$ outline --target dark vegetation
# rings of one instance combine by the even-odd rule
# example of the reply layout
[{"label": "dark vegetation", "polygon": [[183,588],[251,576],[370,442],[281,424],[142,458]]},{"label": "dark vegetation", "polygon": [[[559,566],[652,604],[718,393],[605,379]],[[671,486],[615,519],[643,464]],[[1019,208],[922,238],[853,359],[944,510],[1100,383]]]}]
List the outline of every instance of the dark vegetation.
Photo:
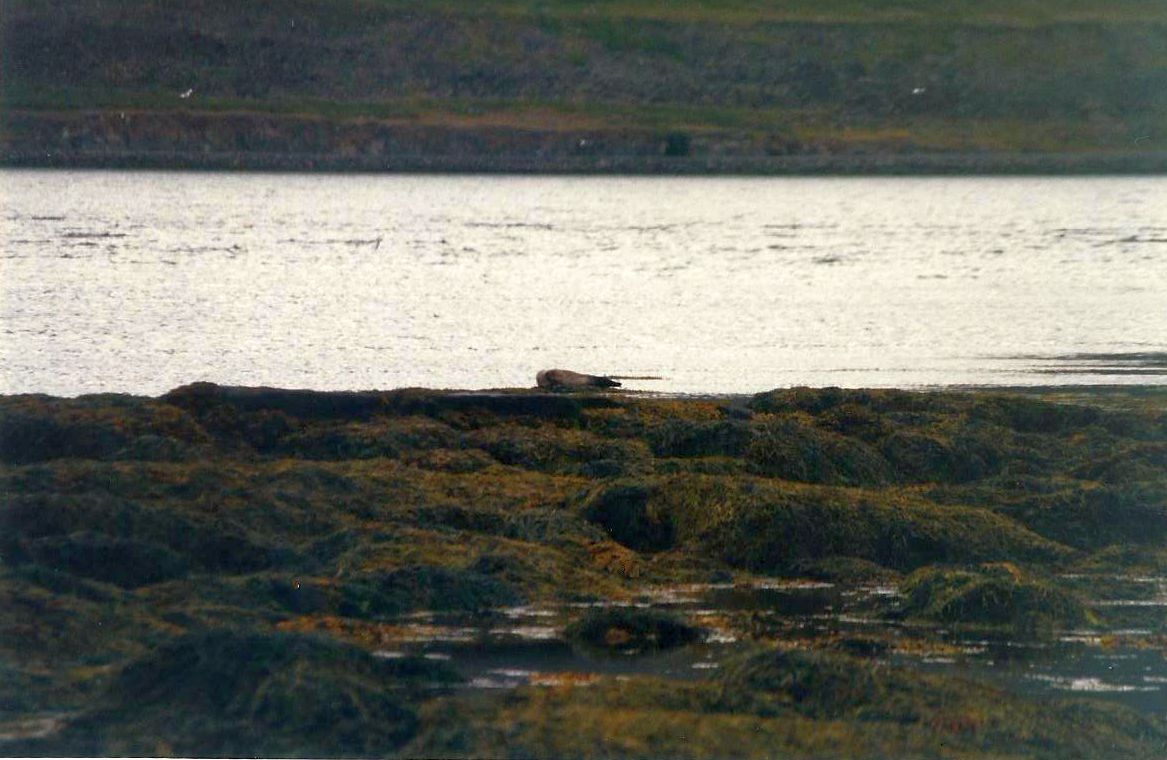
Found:
[{"label": "dark vegetation", "polygon": [[[708,678],[679,684],[642,676],[490,693],[450,691],[457,664],[373,656],[409,614],[424,611],[488,620],[514,605],[564,603],[563,638],[598,656],[663,651],[702,640],[707,622],[628,605],[647,587],[780,576],[852,583],[903,581],[896,615],[924,633],[940,625],[1041,637],[1065,628],[1108,625],[1091,600],[1122,597],[1121,573],[1162,574],[1167,567],[1166,406],[1160,393],[1053,401],[1033,395],[792,389],[741,399],[660,399],[618,394],[456,393],[415,390],[339,394],[197,385],[154,399],[109,395],[64,399],[25,395],[0,398],[0,741],[8,754],[77,755],[772,756],[779,748],[793,756],[1013,755],[1060,757],[1161,757],[1166,739],[1162,723],[1120,707],[1088,702],[1038,702],[978,684],[891,666],[877,657],[890,643],[790,640],[747,622],[713,622],[759,644]],[[37,738],[27,721],[59,722]]]},{"label": "dark vegetation", "polygon": [[[1024,2],[910,2],[891,5],[838,0],[774,4],[753,0],[709,0],[700,3],[471,1],[307,0],[276,4],[205,2],[192,6],[125,0],[8,0],[0,10],[0,93],[3,109],[3,156],[7,161],[243,166],[564,170],[754,170],[879,167],[861,156],[882,156],[891,168],[977,169],[989,154],[1011,156],[1014,168],[1035,170],[1026,153],[1091,155],[1097,169],[1105,156],[1131,156],[1122,166],[1162,169],[1167,108],[1167,14],[1156,0]],[[914,161],[905,157],[959,154],[965,161]]]},{"label": "dark vegetation", "polygon": [[187,635],[126,666],[115,676],[103,694],[102,705],[68,727],[61,739],[62,748],[75,755],[115,754],[129,756],[147,754],[226,757],[256,755],[290,757],[369,756],[397,748],[415,733],[418,719],[410,704],[460,679],[447,665],[426,660],[384,660],[352,645],[295,634],[254,634],[223,629]]},{"label": "dark vegetation", "polygon": [[719,676],[707,682],[679,683],[645,678],[625,683],[606,682],[587,688],[523,689],[507,700],[449,699],[432,702],[423,714],[426,728],[410,748],[423,756],[461,757],[528,756],[661,757],[699,758],[716,757],[1022,757],[1041,758],[1152,757],[1167,737],[1160,722],[1107,705],[1082,701],[1053,703],[1026,701],[975,682],[915,674],[839,654],[767,648],[729,662]]}]

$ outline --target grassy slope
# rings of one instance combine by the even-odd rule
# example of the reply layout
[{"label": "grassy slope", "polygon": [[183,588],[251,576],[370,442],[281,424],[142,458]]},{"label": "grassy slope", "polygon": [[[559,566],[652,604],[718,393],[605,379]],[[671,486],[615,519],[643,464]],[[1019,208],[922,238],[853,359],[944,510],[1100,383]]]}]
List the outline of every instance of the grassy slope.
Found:
[{"label": "grassy slope", "polygon": [[[738,140],[722,139],[717,150],[742,150],[743,135],[760,152],[819,152],[874,145],[883,150],[1149,150],[1167,147],[1167,12],[1162,3],[1140,0],[1106,3],[1064,2],[798,2],[777,4],[729,0],[694,3],[508,1],[407,3],[396,0],[302,0],[272,6],[209,1],[194,12],[165,3],[71,0],[49,3],[15,0],[4,7],[4,107],[38,112],[80,109],[310,114],[334,120],[368,117],[395,123],[533,129],[684,131],[695,135],[730,130]],[[190,87],[196,92],[188,101],[178,96]]]},{"label": "grassy slope", "polygon": [[[403,614],[424,608],[469,613],[515,604],[627,599],[652,586],[758,574],[839,579],[908,577],[906,614],[954,625],[1018,626],[1014,633],[1078,625],[1107,626],[1106,611],[1085,608],[1100,592],[1061,572],[1161,574],[1166,566],[1167,494],[1162,483],[1167,407],[1162,392],[1064,404],[1011,396],[817,390],[780,391],[734,402],[506,393],[479,397],[423,391],[343,395],[189,387],[157,400],[108,395],[67,400],[31,396],[0,398],[0,611],[0,672],[1,738],[19,721],[55,720],[69,712],[73,725],[50,741],[0,745],[19,754],[285,754],[297,745],[317,755],[383,755],[398,742],[417,755],[718,756],[728,740],[735,756],[891,755],[1159,756],[1167,727],[1114,707],[1028,701],[984,687],[837,654],[831,641],[792,641],[746,617],[733,635],[758,639],[763,654],[684,688],[646,678],[520,691],[511,696],[441,697],[409,679],[434,680],[428,670],[382,673],[367,651],[394,646]],[[236,673],[230,686],[190,686],[200,673]],[[145,712],[135,700],[144,678],[160,700]],[[775,655],[774,647],[809,646],[822,654]],[[335,642],[327,646],[296,638],[306,631]]]}]

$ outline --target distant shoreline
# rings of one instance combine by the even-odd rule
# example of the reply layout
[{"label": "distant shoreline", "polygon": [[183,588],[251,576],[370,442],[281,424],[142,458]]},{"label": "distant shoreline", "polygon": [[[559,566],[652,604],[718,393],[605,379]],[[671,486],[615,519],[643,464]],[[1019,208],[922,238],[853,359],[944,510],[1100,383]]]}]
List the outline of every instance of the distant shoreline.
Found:
[{"label": "distant shoreline", "polygon": [[729,156],[701,156],[685,157],[626,155],[540,158],[515,155],[412,155],[370,157],[307,153],[299,154],[248,152],[146,151],[67,151],[23,149],[0,152],[0,168],[310,172],[566,175],[714,176],[723,175],[754,176],[977,176],[1010,175],[1020,176],[1167,175],[1167,152],[1127,153],[879,153],[855,155]]}]

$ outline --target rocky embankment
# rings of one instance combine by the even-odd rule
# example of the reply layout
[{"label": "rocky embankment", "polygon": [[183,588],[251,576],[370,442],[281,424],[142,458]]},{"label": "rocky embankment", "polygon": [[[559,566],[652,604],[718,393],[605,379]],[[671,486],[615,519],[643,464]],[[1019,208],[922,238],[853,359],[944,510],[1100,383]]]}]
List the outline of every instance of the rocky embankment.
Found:
[{"label": "rocky embankment", "polygon": [[157,112],[129,110],[44,113],[19,109],[7,112],[0,142],[0,165],[33,167],[156,168],[303,171],[359,171],[508,173],[659,174],[956,174],[1111,173],[1146,174],[1167,172],[1167,152],[1139,151],[1016,152],[995,150],[937,150],[900,136],[852,144],[838,138],[804,139],[740,130],[667,131],[642,128],[553,129],[494,126],[416,124],[408,121],[365,117],[339,120],[310,116],[185,111]]}]

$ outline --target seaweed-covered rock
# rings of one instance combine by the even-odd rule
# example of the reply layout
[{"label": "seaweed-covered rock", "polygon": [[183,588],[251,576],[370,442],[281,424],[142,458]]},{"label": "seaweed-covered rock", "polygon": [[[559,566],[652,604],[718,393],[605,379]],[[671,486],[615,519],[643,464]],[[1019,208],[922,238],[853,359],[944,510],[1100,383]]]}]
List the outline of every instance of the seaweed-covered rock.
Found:
[{"label": "seaweed-covered rock", "polygon": [[354,646],[303,635],[212,630],[183,637],[126,666],[113,680],[99,706],[70,725],[50,746],[64,753],[85,755],[276,756],[381,756],[404,744],[416,731],[417,719],[412,705],[419,692],[434,684],[455,682],[458,676],[442,663],[379,659]]},{"label": "seaweed-covered rock", "polygon": [[904,611],[910,616],[952,623],[999,625],[1027,629],[1037,626],[1071,626],[1089,622],[1090,616],[1083,603],[1073,595],[1008,563],[995,563],[969,569],[939,568],[924,568],[907,577],[902,587],[905,596]]},{"label": "seaweed-covered rock", "polygon": [[184,559],[166,547],[131,539],[114,538],[92,533],[75,533],[64,536],[51,536],[28,542],[26,549],[31,560],[47,567],[82,577],[110,583],[126,588],[133,588],[183,576],[190,567]]},{"label": "seaweed-covered rock", "polygon": [[893,581],[900,577],[900,573],[871,561],[859,558],[838,555],[820,558],[807,558],[793,562],[789,570],[798,577],[837,583],[880,583]]},{"label": "seaweed-covered rock", "polygon": [[173,461],[186,458],[189,445],[209,441],[207,435],[189,415],[178,409],[151,399],[120,395],[106,394],[69,399],[60,399],[43,396],[12,396],[0,398],[0,461],[20,464],[66,458],[107,459],[150,459]]},{"label": "seaweed-covered rock", "polygon": [[841,435],[855,437],[870,443],[878,440],[890,432],[892,425],[886,417],[869,407],[856,402],[845,402],[824,411],[817,420],[820,425]]},{"label": "seaweed-covered rock", "polygon": [[[1016,502],[999,507],[1000,511],[1040,534],[1077,548],[1094,549],[1110,545],[1161,545],[1167,538],[1167,484],[1148,482],[1098,487],[1094,486],[1066,489],[1062,483],[1051,484],[1044,492],[1031,487],[1018,496]],[[1001,494],[990,492],[985,498],[1002,500]]]},{"label": "seaweed-covered rock", "polygon": [[1076,431],[1097,423],[1104,417],[1104,413],[1093,407],[1055,403],[1046,400],[1018,395],[986,394],[975,398],[970,405],[969,414],[972,419],[988,420],[1020,432],[1054,434]]},{"label": "seaweed-covered rock", "polygon": [[320,423],[302,428],[284,437],[278,444],[278,452],[304,458],[326,460],[365,459],[379,457],[398,457],[407,452],[419,453],[436,449],[453,449],[460,445],[460,434],[442,422],[423,417],[380,417],[370,421]]},{"label": "seaweed-covered rock", "polygon": [[739,456],[746,451],[753,437],[750,425],[746,421],[735,419],[711,420],[693,420],[681,418],[671,418],[656,424],[647,431],[646,439],[657,457],[684,457]]},{"label": "seaweed-covered rock", "polygon": [[670,649],[698,641],[702,630],[687,623],[678,616],[663,611],[628,607],[611,607],[592,610],[568,626],[565,633],[568,639],[588,647],[623,653],[637,653]]},{"label": "seaweed-covered rock", "polygon": [[617,542],[633,550],[650,552],[668,549],[674,544],[675,530],[672,521],[664,514],[650,506],[650,497],[654,494],[651,487],[634,482],[622,482],[598,489],[589,496],[584,505],[582,514],[587,521],[601,527]]},{"label": "seaweed-covered rock", "polygon": [[788,389],[779,389],[757,394],[751,400],[749,406],[755,411],[773,413],[803,412],[814,415],[821,415],[844,405],[859,406],[881,414],[894,413],[920,413],[935,412],[961,402],[966,397],[955,394],[914,393],[891,389],[882,390],[796,387]]},{"label": "seaweed-covered rock", "polygon": [[515,605],[524,601],[522,596],[506,582],[473,570],[461,570],[429,565],[415,565],[394,570],[364,574],[341,585],[342,600],[339,609],[340,614],[350,617],[372,617],[391,616],[415,610],[479,612],[495,608]]},{"label": "seaweed-covered rock", "polygon": [[733,659],[724,665],[719,678],[731,702],[748,703],[754,691],[776,696],[781,701],[806,714],[821,717],[838,717],[862,707],[878,706],[881,699],[885,698],[892,683],[886,672],[868,663],[840,654],[813,651],[775,649]]},{"label": "seaweed-covered rock", "polygon": [[[82,575],[82,567],[90,566],[93,572],[102,572],[94,564],[103,545],[123,547],[125,568],[108,570],[125,575],[134,571],[135,562],[144,567],[158,565],[163,555],[176,555],[166,565],[179,561],[193,568],[214,572],[243,573],[296,562],[298,555],[288,547],[257,542],[251,533],[233,519],[206,515],[200,512],[183,513],[173,508],[151,508],[134,501],[99,493],[71,495],[39,493],[10,496],[0,500],[0,550],[10,557],[26,556],[30,553],[57,558],[43,560]],[[163,573],[162,577],[174,577],[177,573]],[[31,542],[39,542],[35,553]],[[78,538],[66,539],[72,533]]]},{"label": "seaweed-covered rock", "polygon": [[470,432],[466,435],[465,444],[485,451],[502,464],[534,470],[557,472],[579,472],[581,468],[598,461],[622,463],[622,467],[649,458],[648,449],[640,442],[605,438],[586,431],[552,427],[534,428],[519,425],[505,424]]},{"label": "seaweed-covered rock", "polygon": [[943,508],[911,495],[898,492],[861,493],[773,482],[764,479],[683,475],[640,486],[648,501],[640,510],[673,526],[677,545],[694,546],[729,565],[761,572],[792,572],[804,561],[839,556],[858,558],[901,571],[939,562],[1042,561],[1066,557],[1072,552],[987,509],[953,506]]},{"label": "seaweed-covered rock", "polygon": [[746,452],[748,460],[759,474],[802,482],[856,486],[861,485],[870,486],[886,484],[893,479],[891,468],[881,454],[866,443],[792,420],[779,420],[757,430]]}]

